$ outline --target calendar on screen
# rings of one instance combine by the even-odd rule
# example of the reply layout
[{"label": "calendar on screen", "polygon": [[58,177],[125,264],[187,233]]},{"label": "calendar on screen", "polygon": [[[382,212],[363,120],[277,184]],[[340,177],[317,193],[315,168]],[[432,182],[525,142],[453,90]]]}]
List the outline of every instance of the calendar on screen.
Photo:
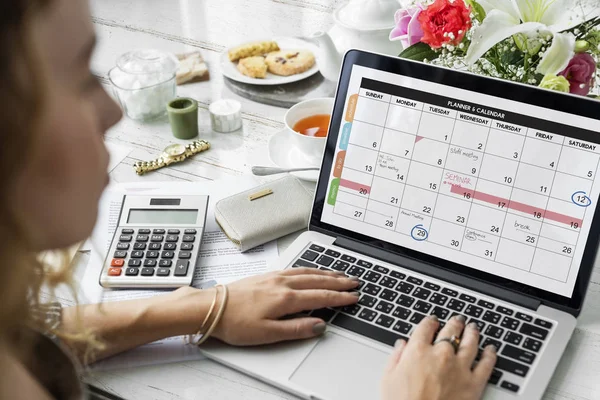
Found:
[{"label": "calendar on screen", "polygon": [[[599,131],[598,121],[406,77],[354,65],[335,152],[322,220],[331,224],[565,296],[571,296],[587,239],[599,191],[597,175],[600,158],[600,144],[577,139],[579,131]],[[559,130],[555,121],[564,124]]]}]

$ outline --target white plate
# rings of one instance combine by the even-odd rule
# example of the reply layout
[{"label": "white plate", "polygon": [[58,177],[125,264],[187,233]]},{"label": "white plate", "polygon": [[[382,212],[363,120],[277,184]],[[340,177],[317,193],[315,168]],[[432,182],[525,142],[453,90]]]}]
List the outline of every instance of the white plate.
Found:
[{"label": "white plate", "polygon": [[[301,151],[294,146],[289,134],[286,130],[283,130],[273,135],[269,141],[269,157],[273,163],[282,168],[287,168],[320,167],[320,165],[315,165],[313,160],[312,163],[308,157],[304,155]],[[301,179],[314,182],[317,182],[319,175],[319,170],[315,171],[306,171],[290,173]]]},{"label": "white plate", "polygon": [[[300,74],[285,76],[280,76],[272,74],[268,72],[266,78],[262,79],[248,77],[244,75],[237,70],[237,62],[233,62],[229,61],[228,53],[229,49],[226,49],[221,55],[220,59],[222,74],[227,77],[233,80],[244,83],[260,85],[278,85],[300,81],[313,75],[319,71],[319,69],[316,63],[312,68]],[[277,42],[281,50],[309,50],[316,56],[317,47],[310,43],[297,38],[287,37],[281,37],[272,39]]]}]

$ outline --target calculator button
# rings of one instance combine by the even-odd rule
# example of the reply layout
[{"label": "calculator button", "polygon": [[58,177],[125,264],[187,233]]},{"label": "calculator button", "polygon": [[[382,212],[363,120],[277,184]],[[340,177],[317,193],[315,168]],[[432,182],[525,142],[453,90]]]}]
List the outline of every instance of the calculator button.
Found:
[{"label": "calculator button", "polygon": [[134,258],[143,258],[144,256],[144,252],[142,251],[134,251],[131,253],[131,257]]},{"label": "calculator button", "polygon": [[134,232],[134,230],[132,229],[122,229],[121,234],[126,235],[132,235]]},{"label": "calculator button", "polygon": [[187,275],[189,265],[189,261],[185,260],[178,260],[175,269],[174,276],[183,276]]},{"label": "calculator button", "polygon": [[172,259],[174,256],[174,252],[172,251],[163,251],[161,255],[161,258],[166,259]]},{"label": "calculator button", "polygon": [[157,265],[157,261],[153,259],[146,259],[143,264],[144,267],[155,267]]},{"label": "calculator button", "polygon": [[138,232],[140,234],[148,235],[151,232],[150,229],[139,229]]},{"label": "calculator button", "polygon": [[147,235],[137,235],[136,240],[138,242],[147,242],[149,238],[149,236]]},{"label": "calculator button", "polygon": [[134,244],[134,250],[145,250],[146,248],[146,243],[143,243],[139,242]]},{"label": "calculator button", "polygon": [[154,274],[154,269],[152,268],[142,268],[141,273],[142,276],[153,276]]},{"label": "calculator button", "polygon": [[169,276],[170,272],[170,269],[168,268],[159,268],[158,267],[156,276]]},{"label": "calculator button", "polygon": [[164,240],[164,236],[162,235],[152,235],[150,240],[153,242],[162,242]]},{"label": "calculator button", "polygon": [[166,232],[170,235],[178,235],[180,232],[180,230],[176,229],[170,229]]},{"label": "calculator button", "polygon": [[183,242],[194,242],[196,238],[194,235],[184,235],[183,238]]},{"label": "calculator button", "polygon": [[161,243],[150,243],[148,247],[149,250],[160,250],[161,248]]},{"label": "calculator button", "polygon": [[168,242],[177,242],[179,239],[180,238],[176,235],[167,235],[166,240]]},{"label": "calculator button", "polygon": [[172,261],[170,260],[166,260],[162,259],[164,260],[160,260],[158,265],[161,267],[166,268],[171,267],[172,263]]},{"label": "calculator button", "polygon": [[119,239],[120,242],[130,242],[132,240],[132,236],[130,235],[121,235]]},{"label": "calculator button", "polygon": [[181,259],[190,259],[191,257],[191,252],[187,251],[180,251],[179,254],[178,258]]},{"label": "calculator button", "polygon": [[109,264],[113,267],[122,267],[124,264],[124,259],[112,259],[111,264]]},{"label": "calculator button", "polygon": [[129,276],[137,276],[139,273],[139,269],[137,268],[127,268],[126,271],[126,275]]},{"label": "calculator button", "polygon": [[181,250],[192,250],[194,245],[193,243],[182,243],[181,246]]},{"label": "calculator button", "polygon": [[196,229],[185,229],[184,234],[191,235],[195,235],[197,233]]},{"label": "calculator button", "polygon": [[120,276],[123,269],[119,268],[112,267],[108,269],[108,275],[111,276]]},{"label": "calculator button", "polygon": [[177,246],[175,243],[165,243],[164,248],[164,250],[176,250]]},{"label": "calculator button", "polygon": [[164,235],[165,233],[165,229],[154,229],[152,233],[155,235]]},{"label": "calculator button", "polygon": [[130,246],[130,244],[128,243],[118,243],[116,248],[118,249],[116,250],[128,250]]},{"label": "calculator button", "polygon": [[128,266],[133,267],[139,267],[141,264],[141,260],[139,259],[130,259],[128,262]]},{"label": "calculator button", "polygon": [[154,259],[158,258],[159,254],[159,252],[157,251],[149,251],[146,253],[146,257],[149,258]]},{"label": "calculator button", "polygon": [[127,252],[125,251],[115,251],[114,256],[112,257],[117,258],[125,258],[127,256]]}]

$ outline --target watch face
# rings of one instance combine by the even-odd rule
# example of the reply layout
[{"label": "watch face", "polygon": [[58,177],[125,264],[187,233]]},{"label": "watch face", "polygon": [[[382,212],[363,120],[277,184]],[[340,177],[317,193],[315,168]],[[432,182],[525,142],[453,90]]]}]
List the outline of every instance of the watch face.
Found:
[{"label": "watch face", "polygon": [[185,146],[181,144],[174,144],[169,146],[163,151],[169,156],[174,157],[179,156],[185,153]]}]

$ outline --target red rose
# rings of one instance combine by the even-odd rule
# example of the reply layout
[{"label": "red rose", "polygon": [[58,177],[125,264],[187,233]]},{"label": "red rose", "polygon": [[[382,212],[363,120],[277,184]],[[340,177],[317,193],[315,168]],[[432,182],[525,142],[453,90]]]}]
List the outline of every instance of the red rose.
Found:
[{"label": "red rose", "polygon": [[449,44],[456,45],[461,42],[467,30],[471,27],[470,8],[466,6],[463,0],[456,0],[452,1],[446,0],[437,0],[419,14],[418,20],[424,33],[424,37],[420,40],[433,48],[439,48],[444,44]]},{"label": "red rose", "polygon": [[586,96],[588,94],[593,83],[594,75],[596,71],[596,63],[593,57],[587,53],[578,53],[570,61],[567,67],[557,75],[563,75],[570,83],[570,93]]}]

